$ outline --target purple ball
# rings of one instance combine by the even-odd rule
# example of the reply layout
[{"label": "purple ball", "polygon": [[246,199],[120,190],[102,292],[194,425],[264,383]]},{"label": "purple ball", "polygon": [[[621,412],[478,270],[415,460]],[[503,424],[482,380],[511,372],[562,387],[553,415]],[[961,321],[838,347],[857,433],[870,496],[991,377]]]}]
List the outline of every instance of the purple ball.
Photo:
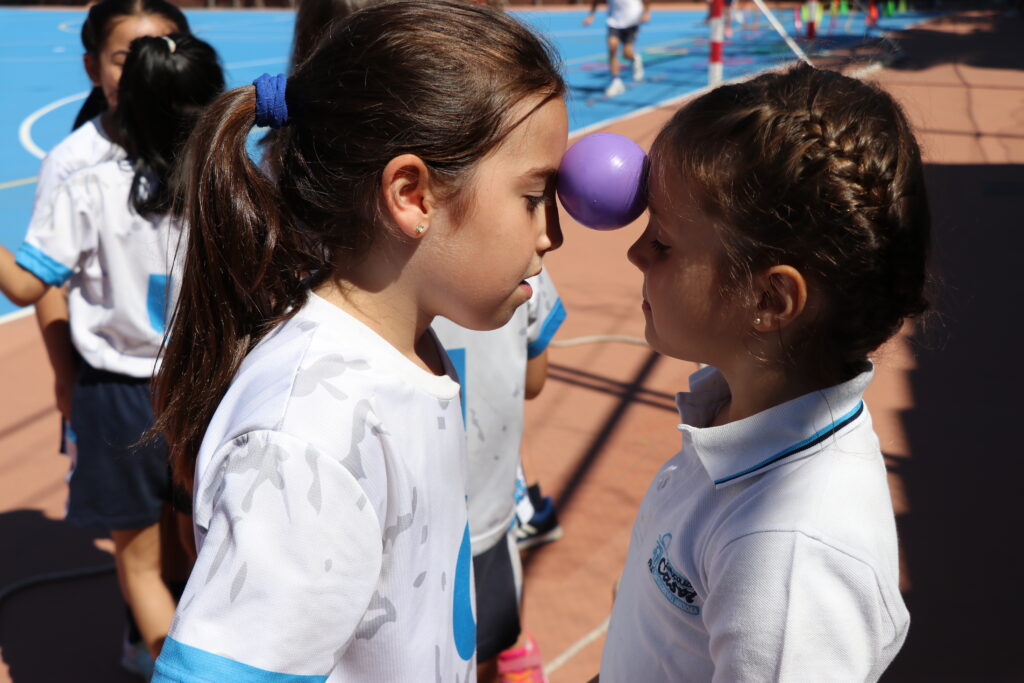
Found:
[{"label": "purple ball", "polygon": [[563,206],[576,221],[592,229],[607,230],[620,228],[632,222],[644,211],[647,205],[647,190],[646,186],[648,163],[647,155],[635,142],[621,135],[610,133],[596,133],[579,138],[566,152],[560,164],[557,182],[557,192]]}]

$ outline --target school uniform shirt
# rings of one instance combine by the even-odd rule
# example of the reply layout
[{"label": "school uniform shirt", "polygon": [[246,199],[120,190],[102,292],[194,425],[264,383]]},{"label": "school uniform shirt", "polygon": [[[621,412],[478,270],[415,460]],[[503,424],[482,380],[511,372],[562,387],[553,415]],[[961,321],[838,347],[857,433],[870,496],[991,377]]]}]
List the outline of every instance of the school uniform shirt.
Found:
[{"label": "school uniform shirt", "polygon": [[608,27],[618,29],[624,29],[636,26],[640,23],[644,9],[642,0],[608,0],[608,13],[606,22]]},{"label": "school uniform shirt", "polygon": [[746,419],[717,427],[705,427],[728,396],[728,386],[716,369],[708,367],[691,376],[691,393],[676,396],[681,418],[682,450],[658,471],[640,506],[613,611],[601,664],[601,683],[628,681],[876,681],[903,645],[910,618],[899,592],[897,538],[885,467],[862,395],[872,375],[871,369],[840,385],[794,399]]},{"label": "school uniform shirt", "polygon": [[469,456],[468,494],[469,500],[469,520],[473,554],[478,555],[504,540],[515,515],[517,471],[523,427],[525,378],[527,361],[543,353],[566,316],[565,309],[547,272],[543,272],[528,280],[534,291],[529,301],[517,309],[512,318],[505,326],[493,331],[471,331],[441,317],[435,319],[433,327],[451,359],[460,379],[462,413],[465,421]]},{"label": "school uniform shirt", "polygon": [[16,255],[16,262],[49,285],[59,286],[69,281],[68,309],[71,338],[78,352],[91,367],[133,377],[150,377],[155,371],[166,326],[181,280],[172,272],[182,230],[166,215],[138,215],[128,202],[135,169],[127,160],[105,162],[72,173],[55,191],[49,220],[34,221]]},{"label": "school uniform shirt", "polygon": [[194,522],[199,554],[156,666],[154,681],[339,681],[380,682],[431,680],[458,682],[475,681],[475,628],[472,568],[465,500],[465,447],[456,380],[423,371],[364,324],[313,293],[295,316],[280,325],[247,356],[209,425],[198,456],[194,495]]},{"label": "school uniform shirt", "polygon": [[75,171],[98,164],[104,161],[124,159],[125,151],[110,139],[101,125],[102,113],[83,124],[51,149],[42,160],[38,175],[32,216],[30,226],[48,221],[52,210],[52,201],[57,189],[64,180]]}]

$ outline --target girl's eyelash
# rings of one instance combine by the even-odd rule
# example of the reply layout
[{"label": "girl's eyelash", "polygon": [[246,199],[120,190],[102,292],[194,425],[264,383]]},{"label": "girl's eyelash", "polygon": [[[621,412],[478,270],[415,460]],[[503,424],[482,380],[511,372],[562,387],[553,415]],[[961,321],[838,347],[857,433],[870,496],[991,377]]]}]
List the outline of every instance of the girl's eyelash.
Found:
[{"label": "girl's eyelash", "polygon": [[652,239],[651,244],[652,248],[657,252],[666,252],[669,248],[668,246],[656,239]]},{"label": "girl's eyelash", "polygon": [[540,206],[548,203],[548,197],[546,194],[538,196],[532,195],[527,195],[526,199],[530,210],[534,210]]}]

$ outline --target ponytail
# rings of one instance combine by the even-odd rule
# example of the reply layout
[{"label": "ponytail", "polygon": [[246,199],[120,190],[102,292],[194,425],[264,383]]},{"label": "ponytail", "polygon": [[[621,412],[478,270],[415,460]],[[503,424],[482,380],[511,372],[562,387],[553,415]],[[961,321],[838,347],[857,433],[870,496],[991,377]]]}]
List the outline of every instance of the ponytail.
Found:
[{"label": "ponytail", "polygon": [[286,319],[304,303],[309,288],[303,277],[324,268],[316,250],[308,248],[289,215],[282,211],[281,194],[249,158],[245,143],[255,118],[255,87],[247,86],[223,94],[203,112],[188,142],[178,170],[182,204],[176,208],[188,229],[182,285],[160,369],[154,381],[154,402],[158,414],[154,429],[165,434],[175,478],[191,491],[197,454],[208,424],[245,356],[274,325]]}]

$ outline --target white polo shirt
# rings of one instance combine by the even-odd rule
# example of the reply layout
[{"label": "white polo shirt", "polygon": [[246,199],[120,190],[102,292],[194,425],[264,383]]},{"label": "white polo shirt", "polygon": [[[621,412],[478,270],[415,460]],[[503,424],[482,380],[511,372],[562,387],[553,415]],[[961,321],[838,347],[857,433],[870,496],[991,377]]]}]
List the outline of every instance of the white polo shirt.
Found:
[{"label": "white polo shirt", "polygon": [[300,311],[269,334],[245,359],[206,431],[197,462],[193,505],[198,557],[156,666],[155,682],[257,681],[380,682],[428,680],[473,681],[476,675],[472,564],[465,501],[465,444],[456,383],[451,376],[436,376],[418,367],[363,323],[314,294]]},{"label": "white polo shirt", "polygon": [[516,310],[511,320],[504,327],[490,331],[471,331],[441,317],[436,318],[432,326],[445,348],[460,378],[463,415],[465,420],[469,455],[468,486],[469,522],[474,556],[486,551],[504,539],[516,513],[517,474],[523,429],[525,376],[528,360],[543,353],[567,314],[547,270],[528,280],[533,288],[531,299]]},{"label": "white polo shirt", "polygon": [[718,370],[708,367],[691,376],[691,392],[677,395],[683,439],[682,450],[661,468],[640,504],[600,666],[602,683],[625,681],[876,681],[901,648],[909,627],[909,615],[900,596],[897,538],[885,467],[862,395],[874,372],[870,368],[850,381],[779,405],[749,418],[718,427],[706,427],[730,392]]}]

